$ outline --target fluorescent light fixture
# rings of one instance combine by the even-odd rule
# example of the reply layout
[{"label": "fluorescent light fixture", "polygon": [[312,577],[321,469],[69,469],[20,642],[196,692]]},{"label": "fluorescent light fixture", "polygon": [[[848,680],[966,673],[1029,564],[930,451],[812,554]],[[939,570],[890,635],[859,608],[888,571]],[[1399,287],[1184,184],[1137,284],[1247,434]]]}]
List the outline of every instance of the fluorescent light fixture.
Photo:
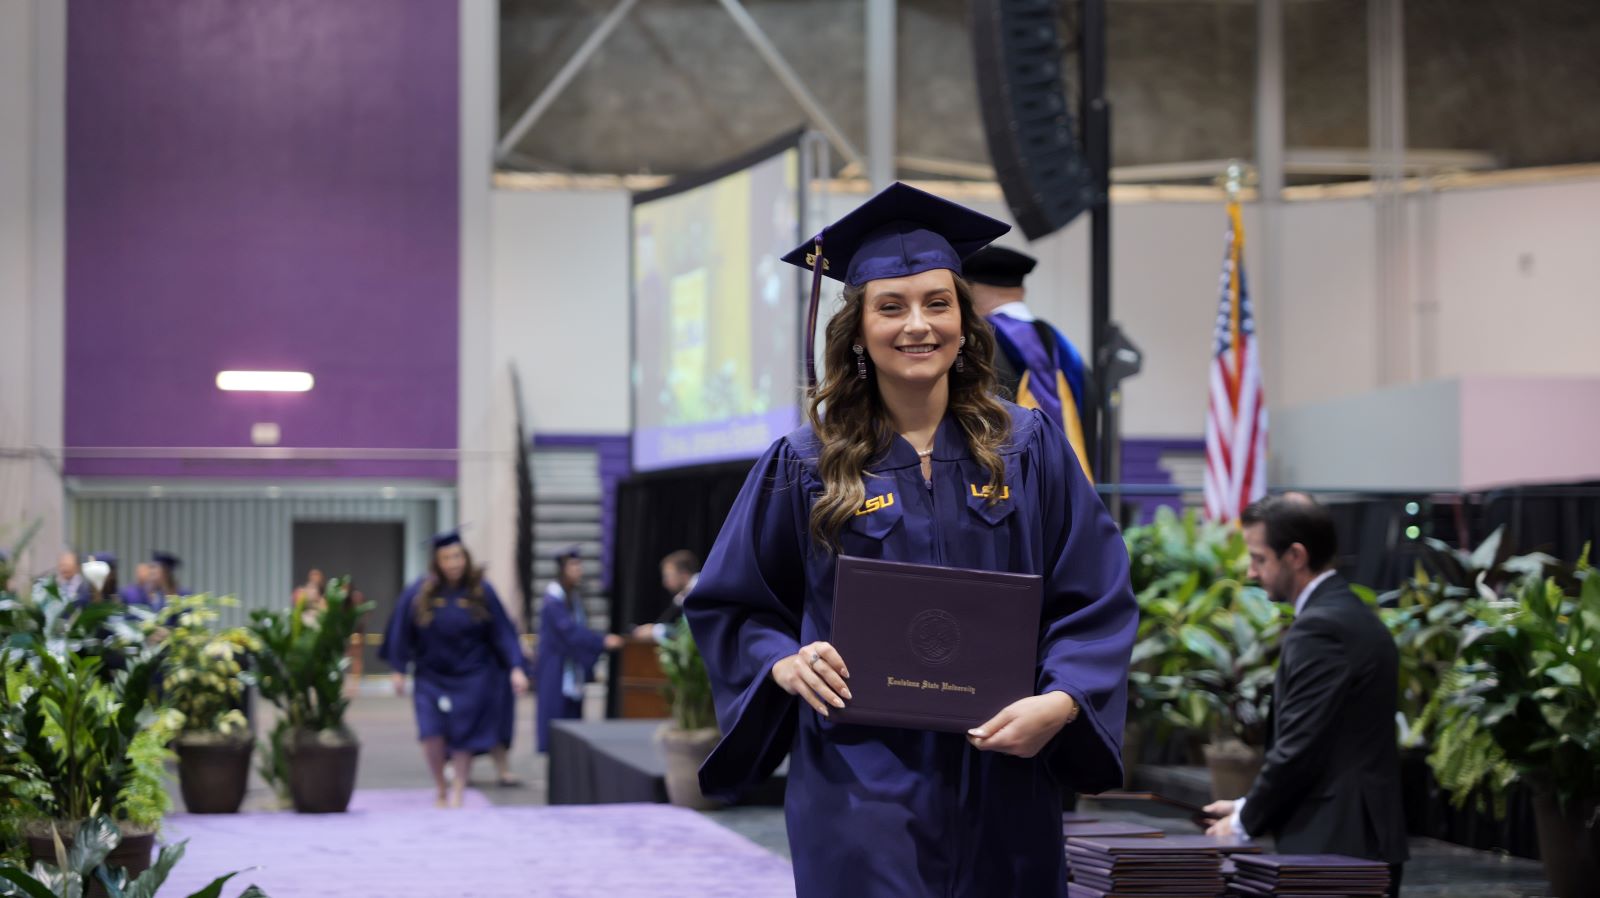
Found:
[{"label": "fluorescent light fixture", "polygon": [[287,392],[305,392],[313,389],[314,379],[310,373],[294,371],[238,371],[230,370],[219,372],[216,377],[216,387],[225,391]]}]

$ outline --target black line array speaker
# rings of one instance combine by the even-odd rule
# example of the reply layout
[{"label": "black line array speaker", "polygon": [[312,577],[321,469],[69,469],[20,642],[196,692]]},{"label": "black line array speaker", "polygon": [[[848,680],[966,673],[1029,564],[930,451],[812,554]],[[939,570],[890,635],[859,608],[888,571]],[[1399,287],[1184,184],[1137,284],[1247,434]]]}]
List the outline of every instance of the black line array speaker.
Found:
[{"label": "black line array speaker", "polygon": [[988,148],[997,177],[1015,220],[1031,242],[1064,227],[1093,203],[1093,178],[1074,133],[1071,110],[1067,102],[1062,68],[1064,57],[1057,16],[1058,0],[971,0],[971,26],[977,83]]}]

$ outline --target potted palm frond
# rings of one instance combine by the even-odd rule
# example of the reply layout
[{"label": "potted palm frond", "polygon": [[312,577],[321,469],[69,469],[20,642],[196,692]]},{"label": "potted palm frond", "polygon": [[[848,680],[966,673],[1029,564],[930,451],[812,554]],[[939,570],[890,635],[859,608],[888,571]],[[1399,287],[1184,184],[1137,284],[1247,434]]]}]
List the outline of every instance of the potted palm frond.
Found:
[{"label": "potted palm frond", "polygon": [[1507,598],[1485,598],[1473,603],[1474,622],[1463,635],[1455,665],[1446,674],[1426,713],[1437,739],[1429,760],[1439,781],[1458,805],[1491,797],[1496,815],[1503,813],[1506,788],[1518,779],[1532,783],[1540,853],[1556,895],[1565,898],[1600,895],[1600,577],[1589,564],[1587,550],[1570,583],[1556,577],[1527,580]]},{"label": "potted palm frond", "polygon": [[220,608],[238,604],[229,597],[215,598],[203,595],[172,596],[148,625],[167,649],[161,679],[165,700],[184,717],[175,745],[179,761],[179,783],[185,806],[190,813],[237,813],[246,792],[254,743],[253,733],[242,709],[244,693],[253,675],[245,668],[251,654],[261,648],[257,636],[247,627],[219,628]]},{"label": "potted palm frond", "polygon": [[[136,873],[116,864],[118,850],[124,841],[123,833],[115,821],[104,815],[84,821],[68,839],[54,839],[50,861],[37,861],[30,871],[12,863],[0,863],[0,897],[9,898],[79,898],[99,888],[101,894],[113,894],[130,898],[153,898],[185,851],[186,841],[163,847],[154,865]],[[227,881],[237,875],[237,871],[219,877],[188,898],[217,898]],[[253,884],[240,893],[239,898],[268,898],[263,891]]]},{"label": "potted palm frond", "polygon": [[671,707],[672,718],[659,729],[657,735],[665,756],[667,794],[672,804],[695,809],[709,809],[721,806],[721,802],[704,796],[699,786],[698,769],[721,737],[716,720],[709,677],[689,627],[680,624],[658,650],[662,669],[668,680],[665,690]]},{"label": "potted palm frond", "polygon": [[258,682],[261,695],[276,706],[282,715],[270,738],[262,771],[282,796],[286,791],[295,810],[302,813],[344,813],[354,789],[360,744],[343,720],[349,702],[344,693],[345,672],[349,664],[347,647],[361,615],[372,608],[370,603],[356,604],[348,591],[348,578],[338,578],[328,583],[320,608],[307,607],[302,597],[290,609],[274,611],[259,609],[252,613],[251,629],[260,643]]}]

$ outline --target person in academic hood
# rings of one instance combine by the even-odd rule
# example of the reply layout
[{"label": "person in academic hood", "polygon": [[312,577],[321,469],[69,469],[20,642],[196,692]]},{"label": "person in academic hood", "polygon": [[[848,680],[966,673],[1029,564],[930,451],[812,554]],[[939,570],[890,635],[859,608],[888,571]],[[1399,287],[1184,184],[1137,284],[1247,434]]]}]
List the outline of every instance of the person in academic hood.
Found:
[{"label": "person in academic hood", "polygon": [[534,668],[537,682],[536,721],[537,752],[548,752],[551,720],[582,718],[583,686],[593,678],[593,668],[602,653],[622,648],[623,640],[619,635],[594,631],[587,626],[580,590],[583,577],[582,558],[576,546],[561,551],[557,557],[557,579],[549,584],[543,598],[540,614],[539,640]]},{"label": "person in academic hood", "polygon": [[[1058,798],[1065,787],[1088,793],[1119,787],[1127,676],[1137,620],[1124,544],[1057,425],[994,396],[993,334],[972,304],[961,260],[1009,229],[1004,223],[898,183],[875,196],[785,258],[813,271],[813,304],[822,274],[845,282],[843,305],[827,325],[823,369],[803,426],[775,442],[755,464],[684,607],[686,619],[706,660],[723,738],[699,771],[705,792],[729,798],[765,779],[787,754],[786,816],[797,894],[807,896],[1005,895],[1060,896],[1068,892]],[[966,734],[840,724],[829,713],[851,701],[849,663],[829,644],[836,560],[841,555],[1040,575],[1044,582],[1034,691]]]},{"label": "person in academic hood", "polygon": [[1085,364],[1080,353],[1063,332],[1036,316],[1026,303],[1025,279],[1038,264],[1034,257],[1006,247],[987,246],[963,261],[964,273],[972,288],[975,311],[989,322],[996,336],[995,368],[1003,394],[1025,408],[1038,408],[1051,422],[1062,428],[1079,459],[1087,460],[1082,421],[1088,390]]},{"label": "person in academic hood", "polygon": [[[436,786],[439,806],[460,807],[474,754],[491,753],[501,784],[515,784],[507,758],[513,726],[506,716],[515,714],[511,695],[528,691],[527,665],[516,632],[499,597],[472,560],[456,530],[434,536],[430,573],[411,584],[397,600],[380,655],[392,668],[396,694],[404,694],[407,668],[413,669],[413,703],[423,753]],[[444,770],[448,759],[453,776],[447,781]]]}]

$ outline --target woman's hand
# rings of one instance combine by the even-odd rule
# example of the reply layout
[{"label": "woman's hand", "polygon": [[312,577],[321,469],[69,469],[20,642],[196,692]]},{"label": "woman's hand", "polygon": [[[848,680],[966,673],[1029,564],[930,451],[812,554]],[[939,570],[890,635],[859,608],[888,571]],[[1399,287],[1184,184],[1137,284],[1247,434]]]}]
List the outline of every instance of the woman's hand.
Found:
[{"label": "woman's hand", "polygon": [[520,695],[525,694],[529,689],[529,681],[524,671],[520,668],[512,668],[510,672],[510,681],[515,694]]},{"label": "woman's hand", "polygon": [[979,727],[968,731],[969,742],[979,750],[995,751],[1023,758],[1033,758],[1059,732],[1062,727],[1076,718],[1079,709],[1075,700],[1065,692],[1053,691],[1044,695],[1027,697],[1012,703]]},{"label": "woman's hand", "polygon": [[401,696],[405,695],[406,678],[404,673],[396,672],[391,674],[391,680],[395,695]]},{"label": "woman's hand", "polygon": [[852,695],[844,681],[849,677],[848,669],[837,651],[829,643],[818,641],[803,648],[796,654],[781,659],[772,667],[771,678],[784,690],[803,699],[825,718],[829,715],[828,706],[843,708]]},{"label": "woman's hand", "polygon": [[604,637],[603,642],[604,648],[608,651],[615,651],[621,649],[625,643],[624,639],[621,635],[607,633]]}]

